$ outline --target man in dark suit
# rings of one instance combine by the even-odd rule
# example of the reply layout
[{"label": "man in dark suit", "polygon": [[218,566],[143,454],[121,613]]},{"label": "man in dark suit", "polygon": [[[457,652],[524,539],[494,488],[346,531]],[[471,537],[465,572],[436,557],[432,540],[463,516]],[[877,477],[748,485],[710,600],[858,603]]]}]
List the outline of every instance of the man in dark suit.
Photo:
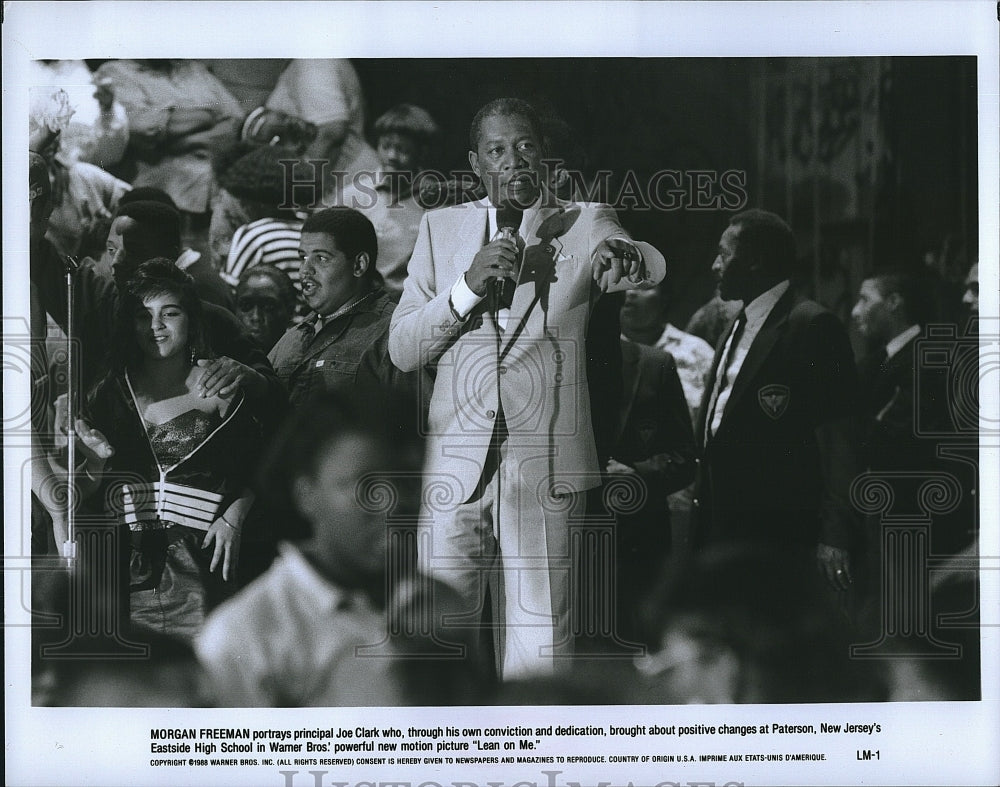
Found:
[{"label": "man in dark suit", "polygon": [[[873,470],[928,469],[928,461],[933,460],[934,446],[931,441],[919,439],[914,420],[914,408],[917,403],[914,374],[916,341],[929,314],[931,298],[923,283],[910,274],[890,272],[876,275],[863,281],[851,315],[861,335],[870,342],[873,350],[859,367],[865,419],[864,461]],[[928,416],[936,419],[933,397],[923,396],[919,402],[924,412],[922,422],[929,425]]]},{"label": "man in dark suit", "polygon": [[616,477],[640,481],[645,493],[636,506],[616,517],[617,581],[616,593],[617,633],[628,640],[641,641],[644,637],[638,628],[639,606],[647,592],[651,590],[665,567],[672,543],[668,495],[688,485],[694,478],[696,449],[686,402],[673,356],[660,349],[622,338],[622,400],[616,426],[613,454],[606,465],[612,497]]},{"label": "man in dark suit", "polygon": [[803,555],[812,552],[822,573],[834,588],[845,591],[852,583],[850,552],[856,544],[858,524],[849,504],[848,491],[857,469],[854,431],[858,379],[846,330],[834,315],[796,291],[791,282],[797,264],[792,229],[776,214],[752,209],[734,216],[721,238],[713,268],[723,300],[743,300],[744,307],[720,338],[694,435],[703,448],[696,492],[698,542],[743,541],[772,544]]},{"label": "man in dark suit", "polygon": [[[869,471],[895,473],[904,471],[912,477],[911,484],[898,477],[892,482],[898,500],[917,493],[916,485],[929,474],[946,473],[962,475],[960,466],[937,454],[942,435],[950,431],[951,420],[947,393],[926,374],[918,374],[918,340],[925,324],[933,318],[933,296],[928,282],[918,276],[899,272],[885,272],[870,277],[862,283],[852,316],[860,334],[871,343],[872,353],[859,365],[864,413],[862,447],[864,464]],[[974,514],[967,506],[974,499],[968,493],[958,510],[950,515],[936,515],[932,536],[934,552],[955,553],[972,541]]]}]

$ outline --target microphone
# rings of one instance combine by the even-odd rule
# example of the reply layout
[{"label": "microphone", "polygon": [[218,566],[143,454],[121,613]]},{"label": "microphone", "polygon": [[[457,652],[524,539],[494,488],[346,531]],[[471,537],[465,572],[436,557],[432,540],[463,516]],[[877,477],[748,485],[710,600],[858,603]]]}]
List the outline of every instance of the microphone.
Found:
[{"label": "microphone", "polygon": [[[497,208],[497,223],[500,236],[505,239],[515,243],[522,218],[523,212],[520,208],[513,204],[506,202]],[[505,279],[499,276],[490,283],[490,309],[495,321],[497,320],[502,299],[502,295]]]}]

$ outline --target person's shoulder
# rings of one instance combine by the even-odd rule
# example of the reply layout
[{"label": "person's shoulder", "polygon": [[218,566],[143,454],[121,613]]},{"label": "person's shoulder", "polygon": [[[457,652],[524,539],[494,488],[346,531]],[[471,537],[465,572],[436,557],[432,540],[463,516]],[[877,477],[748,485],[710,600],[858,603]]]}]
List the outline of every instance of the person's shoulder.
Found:
[{"label": "person's shoulder", "polygon": [[796,329],[808,329],[825,333],[846,333],[846,328],[840,318],[833,312],[823,305],[811,299],[799,296],[794,300],[789,315],[789,322]]},{"label": "person's shoulder", "polygon": [[379,319],[383,319],[388,322],[399,301],[399,294],[382,288],[373,299],[371,309],[378,315]]},{"label": "person's shoulder", "polygon": [[[652,366],[663,367],[668,370],[676,367],[675,359],[671,353],[660,347],[636,343],[632,342],[638,349],[639,358],[641,363]],[[626,344],[623,343],[623,350]]]},{"label": "person's shoulder", "polygon": [[460,221],[475,211],[487,211],[489,207],[488,199],[472,200],[451,205],[427,209],[424,215],[429,224],[440,225],[445,225]]},{"label": "person's shoulder", "polygon": [[267,353],[267,357],[272,366],[287,356],[297,344],[296,337],[301,333],[303,322],[298,324],[289,326]]}]

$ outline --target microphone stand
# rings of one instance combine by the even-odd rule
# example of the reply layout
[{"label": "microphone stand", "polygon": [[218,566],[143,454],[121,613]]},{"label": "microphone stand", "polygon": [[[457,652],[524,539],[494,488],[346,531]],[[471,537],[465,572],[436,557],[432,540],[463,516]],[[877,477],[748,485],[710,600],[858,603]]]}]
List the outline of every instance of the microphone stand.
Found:
[{"label": "microphone stand", "polygon": [[63,258],[65,265],[65,276],[67,307],[66,335],[67,359],[67,485],[66,497],[67,505],[67,540],[62,543],[61,556],[71,568],[75,562],[77,557],[76,526],[76,514],[77,500],[75,480],[76,474],[76,434],[75,425],[77,413],[73,339],[74,327],[74,293],[75,275],[81,265],[76,258],[66,254]]}]

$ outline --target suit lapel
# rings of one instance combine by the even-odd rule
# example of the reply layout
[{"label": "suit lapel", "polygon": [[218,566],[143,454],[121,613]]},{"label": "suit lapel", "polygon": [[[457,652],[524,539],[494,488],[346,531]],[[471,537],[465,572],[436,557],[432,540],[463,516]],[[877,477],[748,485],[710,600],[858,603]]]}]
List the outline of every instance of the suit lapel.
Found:
[{"label": "suit lapel", "polygon": [[457,241],[452,253],[449,263],[454,270],[454,278],[464,274],[474,257],[486,243],[487,221],[488,215],[486,203],[468,203],[468,209],[461,211],[461,218],[457,225],[453,236]]},{"label": "suit lapel", "polygon": [[706,382],[701,403],[699,407],[695,434],[698,441],[703,444],[706,434],[706,426],[707,412],[715,386],[724,348],[729,337],[733,330],[733,326],[738,318],[738,313],[729,320],[726,328],[721,333],[715,349],[715,353]]},{"label": "suit lapel", "polygon": [[[545,220],[559,211],[559,207],[547,206],[529,209],[525,213],[520,233],[526,244],[518,273],[518,279],[502,344],[506,353],[511,345],[523,331],[531,314],[547,292],[547,282],[539,282],[537,278],[538,269],[534,261],[538,259],[544,259],[551,262],[562,245],[557,240],[538,238],[537,231]],[[551,252],[542,250],[547,245],[551,248]]]},{"label": "suit lapel", "polygon": [[769,355],[775,344],[784,332],[789,314],[796,297],[790,286],[775,305],[749,349],[735,381],[718,430],[724,428],[727,413],[734,412],[737,403],[750,387],[752,382],[763,363]]}]

